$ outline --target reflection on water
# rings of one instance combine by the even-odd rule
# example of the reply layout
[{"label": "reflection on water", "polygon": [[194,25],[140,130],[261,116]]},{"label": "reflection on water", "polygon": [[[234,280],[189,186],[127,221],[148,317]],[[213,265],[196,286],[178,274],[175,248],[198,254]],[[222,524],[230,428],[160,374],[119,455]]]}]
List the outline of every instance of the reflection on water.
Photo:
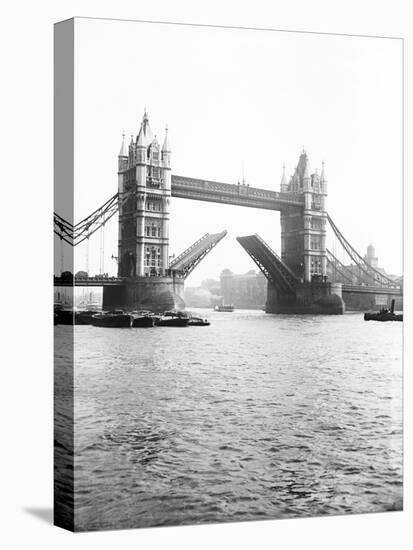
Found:
[{"label": "reflection on water", "polygon": [[[229,521],[393,510],[402,508],[402,323],[365,323],[360,314],[329,317],[266,315],[260,312],[204,313],[212,322],[210,327],[126,329],[110,329],[87,326],[75,326],[75,525],[78,530]],[[61,326],[58,331],[62,336],[67,327]]]}]

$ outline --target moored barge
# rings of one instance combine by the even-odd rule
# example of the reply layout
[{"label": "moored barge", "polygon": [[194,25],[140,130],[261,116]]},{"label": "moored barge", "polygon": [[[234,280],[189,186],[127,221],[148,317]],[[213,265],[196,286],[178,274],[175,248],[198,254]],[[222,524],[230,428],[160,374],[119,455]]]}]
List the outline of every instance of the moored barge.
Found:
[{"label": "moored barge", "polygon": [[108,312],[103,312],[92,316],[92,323],[94,326],[105,327],[130,328],[132,324],[132,315],[125,313],[121,310],[115,310]]}]

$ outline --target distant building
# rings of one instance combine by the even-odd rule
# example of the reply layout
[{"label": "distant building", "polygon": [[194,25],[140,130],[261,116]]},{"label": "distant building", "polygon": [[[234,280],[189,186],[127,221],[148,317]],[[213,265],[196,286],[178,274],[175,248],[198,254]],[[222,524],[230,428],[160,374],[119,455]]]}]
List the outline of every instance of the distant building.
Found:
[{"label": "distant building", "polygon": [[220,281],[213,279],[207,279],[202,282],[200,287],[185,287],[184,298],[187,307],[211,307],[221,303],[222,299],[220,295]]},{"label": "distant building", "polygon": [[267,296],[267,280],[262,273],[251,270],[244,274],[235,274],[228,269],[224,269],[221,274],[220,278],[222,299],[224,304],[231,304],[238,308],[262,308],[265,304]]},{"label": "distant building", "polygon": [[375,254],[375,249],[374,247],[371,243],[367,248],[367,253],[364,257],[364,260],[372,267],[376,269],[378,268],[378,259]]}]

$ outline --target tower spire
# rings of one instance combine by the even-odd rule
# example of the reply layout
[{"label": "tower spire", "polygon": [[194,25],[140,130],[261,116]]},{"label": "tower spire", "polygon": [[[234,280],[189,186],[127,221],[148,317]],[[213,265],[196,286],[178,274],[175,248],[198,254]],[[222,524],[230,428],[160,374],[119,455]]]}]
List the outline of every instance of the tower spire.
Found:
[{"label": "tower spire", "polygon": [[140,146],[148,147],[153,140],[153,134],[149,124],[149,120],[147,112],[145,107],[144,113],[137,140],[137,147]]},{"label": "tower spire", "polygon": [[165,131],[165,136],[161,152],[161,157],[164,164],[165,168],[170,169],[171,163],[171,150],[169,138],[168,126],[166,124]]},{"label": "tower spire", "polygon": [[283,165],[283,169],[282,178],[280,184],[280,191],[283,192],[287,192],[288,188],[288,184],[285,169],[285,165]]},{"label": "tower spire", "polygon": [[305,161],[303,175],[303,180],[310,179],[309,166],[308,158],[306,158]]},{"label": "tower spire", "polygon": [[165,131],[165,136],[162,148],[162,152],[165,153],[170,153],[171,151],[169,139],[168,128],[168,127],[166,124]]},{"label": "tower spire", "polygon": [[320,178],[321,183],[323,183],[327,182],[327,179],[325,171],[325,164],[323,160],[322,164],[322,168]]},{"label": "tower spire", "polygon": [[145,139],[143,127],[143,123],[142,121],[140,128],[137,139],[136,140],[136,146],[139,147],[145,147]]},{"label": "tower spire", "polygon": [[126,148],[125,139],[125,134],[123,131],[122,136],[122,141],[121,146],[118,157],[127,157],[128,155],[127,146]]}]

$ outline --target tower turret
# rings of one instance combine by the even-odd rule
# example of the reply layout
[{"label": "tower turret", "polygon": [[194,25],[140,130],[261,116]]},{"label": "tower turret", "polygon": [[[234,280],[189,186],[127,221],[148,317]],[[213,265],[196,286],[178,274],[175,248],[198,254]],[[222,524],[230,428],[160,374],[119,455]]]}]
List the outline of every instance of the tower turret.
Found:
[{"label": "tower turret", "polygon": [[118,169],[121,170],[127,167],[129,154],[128,153],[128,149],[125,143],[125,133],[123,133],[122,136],[122,141],[121,146],[118,157]]},{"label": "tower turret", "polygon": [[327,193],[327,179],[325,169],[325,164],[323,160],[322,164],[322,168],[320,177],[321,191],[322,193],[326,195]]},{"label": "tower turret", "polygon": [[288,192],[288,184],[285,171],[285,165],[283,165],[283,171],[282,178],[280,184],[280,192]]},{"label": "tower turret", "polygon": [[310,190],[311,186],[311,179],[310,174],[309,163],[307,155],[305,154],[304,162],[303,165],[303,169],[302,182],[303,190],[306,191]]},{"label": "tower turret", "polygon": [[165,132],[165,136],[162,148],[162,152],[161,155],[163,164],[165,168],[170,168],[171,154],[170,142],[169,139],[168,128],[166,125]]},{"label": "tower turret", "polygon": [[137,164],[144,164],[146,160],[146,149],[144,132],[143,127],[143,123],[141,123],[141,126],[137,137],[136,144],[136,160]]},{"label": "tower turret", "polygon": [[135,161],[135,153],[134,138],[132,134],[131,135],[131,139],[129,145],[129,166],[133,166]]}]

